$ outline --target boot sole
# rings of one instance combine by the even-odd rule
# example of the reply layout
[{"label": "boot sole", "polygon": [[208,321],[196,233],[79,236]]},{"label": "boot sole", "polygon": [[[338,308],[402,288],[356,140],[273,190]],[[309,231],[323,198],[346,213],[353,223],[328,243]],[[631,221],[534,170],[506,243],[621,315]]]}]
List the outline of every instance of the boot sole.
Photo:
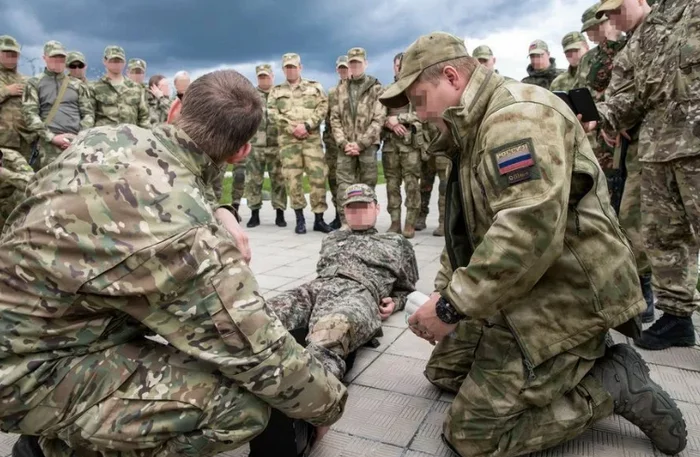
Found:
[{"label": "boot sole", "polygon": [[679,341],[671,343],[664,341],[658,344],[648,344],[638,339],[634,341],[635,346],[647,350],[656,351],[663,350],[675,347],[694,347],[696,344],[695,339],[684,338]]},{"label": "boot sole", "polygon": [[[687,427],[682,414],[674,400],[657,384],[650,378],[648,367],[639,353],[630,346],[625,345],[629,349],[621,354],[619,349],[612,349],[615,353],[614,360],[625,370],[627,381],[624,386],[631,400],[622,406],[632,405],[631,409],[618,411],[619,404],[615,404],[615,412],[639,427],[659,450],[668,455],[674,455],[683,451],[687,444]],[[658,424],[666,420],[670,418],[670,423],[664,432],[669,436],[661,437],[662,440],[670,437],[677,442],[673,444],[658,442],[642,427],[649,428],[650,433],[654,430],[652,424]],[[650,419],[638,417],[641,414],[631,410],[639,402],[651,402],[643,411],[651,412],[654,417]],[[640,380],[640,375],[634,368],[638,364],[644,371],[644,379],[641,386],[634,386],[632,381],[635,379]],[[630,368],[626,362],[634,362]]]}]

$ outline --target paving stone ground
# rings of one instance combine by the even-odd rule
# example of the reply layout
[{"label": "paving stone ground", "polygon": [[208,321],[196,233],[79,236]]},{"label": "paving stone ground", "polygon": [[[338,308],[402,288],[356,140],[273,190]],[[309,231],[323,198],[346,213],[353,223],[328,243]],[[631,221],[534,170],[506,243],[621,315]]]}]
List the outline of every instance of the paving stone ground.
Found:
[{"label": "paving stone ground", "polygon": [[[404,314],[398,313],[386,321],[380,348],[360,350],[354,368],[346,377],[350,393],[344,417],[335,425],[319,446],[312,451],[312,457],[412,457],[451,456],[440,440],[442,422],[451,400],[451,395],[442,393],[426,381],[422,372],[432,347],[413,335],[406,327]],[[264,296],[270,297],[312,279],[323,234],[310,231],[314,216],[307,210],[308,235],[300,236],[293,233],[293,210],[285,211],[289,227],[281,229],[274,225],[274,213],[266,201],[261,214],[262,226],[248,231],[253,251],[252,267]],[[667,390],[683,410],[688,427],[688,445],[681,457],[700,457],[700,347],[675,349],[659,352],[640,351],[649,364],[654,379]],[[577,439],[535,455],[539,457],[632,457],[663,456],[639,430],[620,417],[614,416],[598,423]],[[437,196],[434,192],[427,230],[417,234],[413,241],[420,269],[418,289],[426,293],[431,291],[444,239],[430,236],[437,223]],[[9,456],[15,436],[0,434],[0,457]],[[391,222],[383,210],[378,222],[378,230],[386,230]],[[247,448],[221,455],[225,457],[247,456]],[[378,186],[380,204],[386,205],[385,186]],[[246,208],[241,210],[245,221],[250,216]],[[327,223],[334,215],[330,209],[326,214]],[[619,342],[627,340],[617,333],[614,338]],[[696,330],[700,330],[700,319],[696,317]]]}]

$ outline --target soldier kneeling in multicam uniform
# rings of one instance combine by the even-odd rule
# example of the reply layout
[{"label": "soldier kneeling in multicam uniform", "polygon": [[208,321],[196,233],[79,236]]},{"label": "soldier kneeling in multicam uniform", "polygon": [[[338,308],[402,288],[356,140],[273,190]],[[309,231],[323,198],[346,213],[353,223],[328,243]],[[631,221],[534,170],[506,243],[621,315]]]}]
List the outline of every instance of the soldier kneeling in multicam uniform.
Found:
[{"label": "soldier kneeling in multicam uniform", "polygon": [[417,264],[412,244],[401,235],[393,233],[379,233],[375,228],[376,220],[380,210],[374,190],[364,184],[353,184],[347,188],[344,197],[344,208],[348,229],[333,232],[324,239],[317,267],[318,278],[269,300],[267,304],[277,315],[288,330],[309,329],[306,337],[307,351],[316,356],[338,379],[342,379],[346,371],[346,358],[371,339],[381,327],[381,321],[404,308],[407,295],[414,291],[418,276]]}]

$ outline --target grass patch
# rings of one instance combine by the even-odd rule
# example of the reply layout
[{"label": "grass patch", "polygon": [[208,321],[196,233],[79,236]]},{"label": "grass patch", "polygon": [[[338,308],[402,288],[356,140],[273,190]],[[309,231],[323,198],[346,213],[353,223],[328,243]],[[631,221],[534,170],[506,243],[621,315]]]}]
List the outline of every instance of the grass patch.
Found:
[{"label": "grass patch", "polygon": [[[232,200],[232,188],[233,176],[225,177],[222,184],[222,197],[220,201],[221,204],[230,204]],[[385,184],[385,179],[383,169],[383,165],[381,161],[378,161],[378,184]],[[304,193],[307,194],[310,192],[310,187],[307,176],[303,175],[303,185]],[[263,184],[263,192],[271,192],[271,184],[269,178],[265,178]],[[229,165],[226,170],[232,173],[233,165]],[[330,190],[327,182],[326,184],[326,189]]]}]

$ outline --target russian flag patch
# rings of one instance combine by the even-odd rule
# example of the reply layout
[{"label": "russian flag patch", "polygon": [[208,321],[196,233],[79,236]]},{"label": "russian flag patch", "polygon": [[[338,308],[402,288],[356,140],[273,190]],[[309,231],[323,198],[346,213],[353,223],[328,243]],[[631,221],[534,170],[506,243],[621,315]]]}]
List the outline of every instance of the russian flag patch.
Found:
[{"label": "russian flag patch", "polygon": [[499,178],[505,187],[533,179],[539,179],[540,175],[535,160],[533,143],[531,137],[511,143],[506,144],[490,151],[494,161]]}]

